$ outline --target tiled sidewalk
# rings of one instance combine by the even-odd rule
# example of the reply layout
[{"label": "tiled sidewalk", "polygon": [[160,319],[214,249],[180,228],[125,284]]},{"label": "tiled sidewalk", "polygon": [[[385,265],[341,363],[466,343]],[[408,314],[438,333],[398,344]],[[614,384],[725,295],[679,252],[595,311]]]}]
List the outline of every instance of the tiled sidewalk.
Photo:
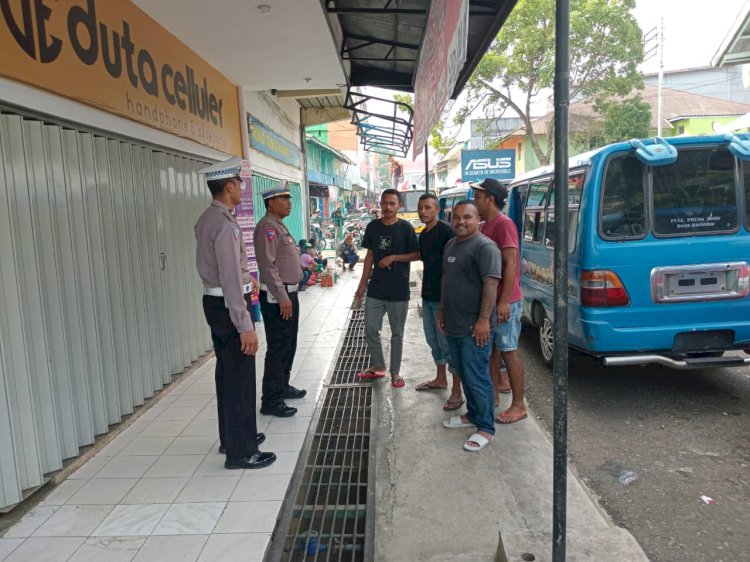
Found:
[{"label": "tiled sidewalk", "polygon": [[[86,561],[106,562],[151,561],[258,561],[262,559],[339,340],[361,272],[360,268],[353,273],[346,273],[333,288],[313,287],[300,294],[301,308],[299,344],[292,376],[294,385],[309,390],[306,398],[289,402],[300,410],[295,417],[284,419],[258,415],[258,430],[266,433],[268,439],[261,449],[277,453],[278,461],[266,470],[224,470],[224,455],[219,455],[213,375],[215,362],[213,358],[175,386],[165,390],[166,395],[48,495],[0,539],[0,560],[37,562]],[[259,401],[265,341],[262,328],[259,324],[260,349],[256,359]]]}]

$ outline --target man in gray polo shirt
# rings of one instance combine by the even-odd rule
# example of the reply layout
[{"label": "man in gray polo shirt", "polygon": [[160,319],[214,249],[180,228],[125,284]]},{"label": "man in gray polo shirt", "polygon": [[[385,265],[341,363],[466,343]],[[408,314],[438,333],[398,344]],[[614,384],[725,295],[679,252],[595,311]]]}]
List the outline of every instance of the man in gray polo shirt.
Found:
[{"label": "man in gray polo shirt", "polygon": [[446,333],[450,350],[451,362],[456,368],[461,379],[466,397],[467,413],[444,421],[443,426],[450,429],[476,427],[477,431],[470,436],[463,446],[466,451],[479,451],[488,445],[494,437],[494,390],[489,371],[492,334],[496,324],[496,312],[495,307],[497,286],[501,277],[501,254],[496,244],[479,232],[479,217],[477,209],[471,201],[463,201],[453,207],[452,226],[456,236],[445,245],[443,256],[443,274],[441,301],[438,313],[438,326]]}]

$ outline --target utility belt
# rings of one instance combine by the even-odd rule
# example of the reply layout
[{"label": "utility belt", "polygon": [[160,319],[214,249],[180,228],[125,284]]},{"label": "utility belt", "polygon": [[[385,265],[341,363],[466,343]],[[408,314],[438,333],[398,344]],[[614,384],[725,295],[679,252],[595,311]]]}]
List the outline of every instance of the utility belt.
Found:
[{"label": "utility belt", "polygon": [[[287,293],[293,293],[298,291],[298,284],[296,283],[294,284],[284,284]],[[268,286],[260,282],[260,290],[265,292],[269,292]]]},{"label": "utility belt", "polygon": [[[223,291],[221,287],[213,288],[204,288],[204,295],[216,297],[224,297]],[[247,294],[252,292],[252,284],[245,284],[242,286],[243,294]]]}]

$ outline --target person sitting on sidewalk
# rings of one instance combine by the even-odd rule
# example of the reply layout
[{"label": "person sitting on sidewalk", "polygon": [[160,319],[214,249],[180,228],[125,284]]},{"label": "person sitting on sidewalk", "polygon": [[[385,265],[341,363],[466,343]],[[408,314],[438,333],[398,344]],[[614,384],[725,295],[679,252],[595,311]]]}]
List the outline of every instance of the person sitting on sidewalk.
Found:
[{"label": "person sitting on sidewalk", "polygon": [[346,234],[342,243],[338,247],[337,252],[337,256],[340,257],[343,261],[344,266],[348,266],[349,271],[353,271],[355,265],[358,261],[359,257],[357,253],[357,249],[353,242],[352,234]]},{"label": "person sitting on sidewalk", "polygon": [[[494,347],[491,359],[491,370],[496,391],[506,393],[509,386],[512,393],[511,406],[496,417],[496,423],[509,424],[528,418],[524,400],[524,372],[518,348],[523,308],[523,295],[520,285],[519,242],[517,228],[513,220],[501,212],[507,199],[507,188],[499,181],[488,177],[480,183],[472,185],[475,195],[475,203],[484,222],[480,228],[481,232],[496,243],[502,253],[503,278],[497,297],[497,319],[498,325],[494,338]],[[501,370],[500,357],[507,368],[507,374]],[[495,404],[500,405],[496,393]]]},{"label": "person sitting on sidewalk", "polygon": [[365,302],[365,333],[371,361],[370,367],[357,374],[360,379],[370,379],[384,377],[386,368],[380,339],[383,317],[387,314],[391,331],[390,370],[392,388],[403,388],[406,381],[399,375],[402,354],[404,326],[406,322],[410,292],[409,282],[410,262],[419,259],[418,242],[413,227],[408,221],[398,218],[397,212],[401,205],[400,192],[387,188],[381,195],[382,219],[372,221],[367,225],[363,239],[363,247],[367,249],[362,276],[354,299],[361,299],[367,289],[367,298]]},{"label": "person sitting on sidewalk", "polygon": [[323,268],[321,269],[326,269],[328,264],[328,260],[322,257],[322,255],[317,246],[317,241],[315,237],[311,237],[309,240],[305,239],[300,239],[299,241],[300,253],[305,252],[305,248],[308,243],[312,245],[314,251],[312,255],[317,264]]},{"label": "person sitting on sidewalk", "polygon": [[306,285],[314,271],[315,271],[318,265],[313,257],[314,249],[310,243],[307,243],[302,254],[300,256],[300,261],[303,277],[299,284],[299,290],[303,292],[306,288]]},{"label": "person sitting on sidewalk", "polygon": [[[420,255],[424,265],[422,289],[422,316],[424,333],[437,368],[436,378],[420,384],[416,387],[417,392],[438,389],[447,389],[448,385],[446,372],[449,361],[448,343],[445,335],[437,328],[437,314],[440,305],[443,250],[448,241],[455,237],[449,224],[438,218],[439,205],[437,197],[431,193],[426,193],[420,196],[418,203],[418,214],[425,227],[419,238]],[[452,388],[450,396],[443,406],[446,411],[458,410],[463,404],[460,379],[451,365],[452,381]]]},{"label": "person sitting on sidewalk", "polygon": [[441,301],[438,316],[439,327],[446,333],[452,362],[460,376],[466,397],[467,411],[465,415],[455,416],[442,422],[445,428],[464,428],[477,426],[477,431],[463,444],[466,451],[480,451],[491,442],[495,434],[494,419],[494,390],[489,371],[489,365],[493,331],[496,323],[496,301],[497,289],[501,275],[501,254],[496,244],[479,232],[479,215],[476,207],[472,201],[463,201],[453,207],[452,224],[456,237],[447,243],[444,249]]}]

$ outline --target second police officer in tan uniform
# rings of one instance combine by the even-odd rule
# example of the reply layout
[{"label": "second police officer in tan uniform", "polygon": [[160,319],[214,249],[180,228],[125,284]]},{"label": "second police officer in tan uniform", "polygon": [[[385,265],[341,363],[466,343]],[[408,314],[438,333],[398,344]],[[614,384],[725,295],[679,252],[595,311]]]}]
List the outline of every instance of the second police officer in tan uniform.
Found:
[{"label": "second police officer in tan uniform", "polygon": [[261,414],[283,417],[293,416],[298,410],[287,405],[285,400],[304,397],[307,391],[288,385],[296,351],[299,315],[298,285],[302,277],[297,244],[282,220],[291,213],[292,203],[288,183],[282,179],[276,186],[262,194],[266,212],[256,225],[254,232],[254,245],[261,282],[260,289],[260,303],[267,343],[264,368],[261,407]]},{"label": "second police officer in tan uniform", "polygon": [[240,177],[241,159],[236,157],[203,169],[213,200],[210,206],[200,217],[195,226],[196,243],[196,266],[204,286],[203,307],[205,316],[210,328],[216,356],[215,374],[220,442],[220,451],[226,454],[225,469],[256,469],[271,465],[277,458],[273,453],[259,451],[258,446],[266,437],[257,431],[255,408],[256,396],[255,355],[259,345],[249,310],[253,281],[250,276],[241,230],[233,213],[240,200],[244,185]]}]

